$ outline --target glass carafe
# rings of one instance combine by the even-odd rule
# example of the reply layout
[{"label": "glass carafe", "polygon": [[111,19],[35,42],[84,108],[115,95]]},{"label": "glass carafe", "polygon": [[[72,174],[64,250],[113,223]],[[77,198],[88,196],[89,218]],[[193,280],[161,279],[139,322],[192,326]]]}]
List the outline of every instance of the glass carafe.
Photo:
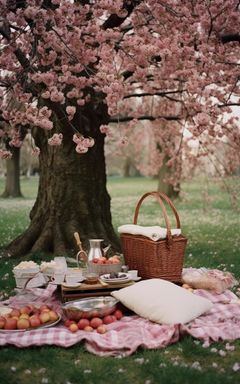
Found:
[{"label": "glass carafe", "polygon": [[93,261],[93,259],[97,259],[103,256],[103,251],[101,247],[101,243],[103,242],[103,239],[89,239],[90,247],[88,255],[88,262]]}]

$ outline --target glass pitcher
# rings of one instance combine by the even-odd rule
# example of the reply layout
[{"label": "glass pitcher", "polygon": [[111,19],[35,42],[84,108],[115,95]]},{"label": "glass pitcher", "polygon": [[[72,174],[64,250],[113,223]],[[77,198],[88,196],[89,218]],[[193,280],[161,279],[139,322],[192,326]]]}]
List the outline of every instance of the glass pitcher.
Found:
[{"label": "glass pitcher", "polygon": [[88,262],[93,261],[93,259],[103,257],[104,253],[101,247],[101,243],[103,242],[103,239],[89,239],[90,247],[88,255]]}]

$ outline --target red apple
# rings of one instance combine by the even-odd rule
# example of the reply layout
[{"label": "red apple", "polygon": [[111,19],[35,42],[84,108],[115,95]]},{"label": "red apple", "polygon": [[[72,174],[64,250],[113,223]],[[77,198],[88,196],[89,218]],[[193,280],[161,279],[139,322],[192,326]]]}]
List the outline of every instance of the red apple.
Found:
[{"label": "red apple", "polygon": [[40,313],[41,312],[46,309],[49,310],[50,310],[49,306],[45,304],[42,304],[39,309],[40,309]]},{"label": "red apple", "polygon": [[6,318],[2,316],[0,316],[0,329],[3,329],[5,325],[6,321]]},{"label": "red apple", "polygon": [[84,329],[84,331],[89,332],[93,332],[93,328],[89,325],[90,326],[86,326]]},{"label": "red apple", "polygon": [[78,331],[79,328],[78,327],[76,323],[75,322],[71,324],[70,324],[68,328],[72,333],[73,331],[73,333]]},{"label": "red apple", "polygon": [[32,315],[29,319],[29,320],[31,327],[37,327],[41,325],[41,322],[38,315]]},{"label": "red apple", "polygon": [[52,311],[48,308],[45,308],[40,311],[41,313],[45,312],[49,312]]},{"label": "red apple", "polygon": [[32,310],[29,306],[25,306],[20,308],[20,313],[23,314],[28,314],[28,316],[31,312]]},{"label": "red apple", "polygon": [[77,326],[78,324],[78,328],[81,330],[83,330],[85,327],[90,325],[90,321],[87,319],[82,318],[82,319],[79,320]]},{"label": "red apple", "polygon": [[13,317],[19,317],[21,314],[20,310],[15,308],[10,312],[10,316]]},{"label": "red apple", "polygon": [[13,330],[17,328],[17,320],[12,318],[6,318],[6,321],[4,327],[5,330]]},{"label": "red apple", "polygon": [[82,314],[82,318],[88,319],[92,316],[90,316],[90,312],[86,312]]},{"label": "red apple", "polygon": [[68,328],[70,324],[75,323],[73,320],[67,319],[66,321],[65,319],[64,325]]},{"label": "red apple", "polygon": [[103,318],[103,323],[105,324],[109,324],[113,322],[114,320],[111,315],[108,315]]},{"label": "red apple", "polygon": [[98,264],[105,264],[107,260],[106,257],[100,257],[98,260]]},{"label": "red apple", "polygon": [[98,263],[98,258],[93,258],[92,262],[96,264]]},{"label": "red apple", "polygon": [[17,328],[20,329],[28,329],[30,326],[30,321],[27,319],[23,318],[19,318],[17,322]]},{"label": "red apple", "polygon": [[112,262],[114,264],[119,264],[120,262],[120,260],[118,259],[113,259]]},{"label": "red apple", "polygon": [[99,326],[103,324],[102,318],[101,320],[99,317],[95,317],[91,319],[90,322],[90,326],[95,329],[99,327]]},{"label": "red apple", "polygon": [[39,316],[39,318],[41,322],[41,323],[45,323],[49,321],[50,319],[49,312],[41,312]]},{"label": "red apple", "polygon": [[112,314],[117,318],[115,319],[120,320],[123,316],[123,314],[121,310],[117,309],[118,310],[114,310],[116,311]]},{"label": "red apple", "polygon": [[52,321],[57,321],[59,317],[57,313],[55,311],[51,310],[48,312],[51,322]]},{"label": "red apple", "polygon": [[105,326],[104,325],[100,325],[97,329],[97,332],[101,334],[103,334],[107,332],[107,330]]},{"label": "red apple", "polygon": [[27,308],[28,306],[31,311],[32,312],[33,312],[35,308],[33,304],[27,304]]},{"label": "red apple", "polygon": [[26,313],[22,313],[19,317],[21,319],[29,319],[30,316],[28,316],[30,315]]}]

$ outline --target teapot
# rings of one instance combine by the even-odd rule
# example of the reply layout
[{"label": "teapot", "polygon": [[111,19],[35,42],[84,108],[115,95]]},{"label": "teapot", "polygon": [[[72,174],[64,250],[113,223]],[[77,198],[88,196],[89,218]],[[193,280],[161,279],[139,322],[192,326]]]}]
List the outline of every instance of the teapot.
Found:
[{"label": "teapot", "polygon": [[111,245],[106,246],[108,247],[103,248],[101,247],[101,243],[105,240],[101,239],[89,239],[90,247],[88,254],[88,262],[91,261],[93,261],[93,259],[97,259],[105,256]]}]

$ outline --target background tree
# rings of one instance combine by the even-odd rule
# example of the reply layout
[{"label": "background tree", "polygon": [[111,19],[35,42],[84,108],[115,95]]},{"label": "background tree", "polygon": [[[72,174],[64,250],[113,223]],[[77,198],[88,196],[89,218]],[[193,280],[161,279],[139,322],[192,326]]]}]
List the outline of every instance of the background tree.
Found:
[{"label": "background tree", "polygon": [[[84,241],[90,237],[100,236],[117,247],[118,241],[111,224],[110,199],[106,189],[106,176],[104,152],[104,138],[110,122],[118,123],[132,119],[188,122],[192,134],[198,138],[206,130],[210,138],[229,134],[223,114],[229,113],[233,95],[239,95],[239,2],[235,0],[191,1],[130,0],[68,1],[53,0],[5,1],[1,0],[0,34],[2,35],[0,64],[3,71],[1,75],[2,97],[2,118],[9,122],[12,128],[8,134],[16,138],[19,134],[19,124],[31,125],[36,145],[40,152],[40,180],[37,200],[30,214],[31,222],[26,232],[10,244],[9,253],[22,254],[32,250],[47,250],[61,253],[73,248],[73,231],[79,230]],[[178,114],[159,113],[143,115],[141,105],[133,114],[131,102],[123,102],[127,98],[152,96],[180,102],[181,108]],[[25,107],[25,111],[8,110],[4,104],[4,93],[9,90]],[[8,151],[1,149],[1,157],[9,156]],[[232,117],[229,121],[233,126],[235,122]]]}]

